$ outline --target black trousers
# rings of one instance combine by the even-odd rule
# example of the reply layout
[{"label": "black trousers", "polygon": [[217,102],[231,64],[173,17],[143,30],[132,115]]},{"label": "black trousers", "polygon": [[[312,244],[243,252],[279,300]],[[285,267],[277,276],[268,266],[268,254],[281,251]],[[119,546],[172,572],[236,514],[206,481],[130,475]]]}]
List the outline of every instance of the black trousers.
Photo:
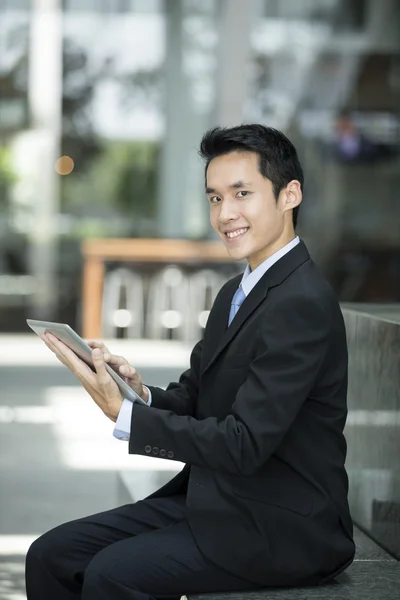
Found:
[{"label": "black trousers", "polygon": [[26,587],[28,600],[125,600],[177,599],[186,594],[257,589],[258,585],[250,583],[227,572],[210,562],[199,551],[186,518],[187,512],[184,495],[144,500],[58,526],[37,539],[31,546],[26,556]]}]

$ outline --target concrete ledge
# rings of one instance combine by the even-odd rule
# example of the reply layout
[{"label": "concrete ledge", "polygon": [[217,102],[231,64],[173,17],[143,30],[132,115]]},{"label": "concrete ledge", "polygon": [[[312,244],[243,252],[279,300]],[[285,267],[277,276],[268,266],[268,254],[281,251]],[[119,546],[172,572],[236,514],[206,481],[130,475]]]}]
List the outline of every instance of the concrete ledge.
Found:
[{"label": "concrete ledge", "polygon": [[[357,527],[354,527],[354,534],[356,549],[356,556],[352,565],[332,582],[323,586],[296,588],[268,588],[264,590],[244,592],[198,594],[183,596],[181,600],[345,600],[398,600],[400,587],[400,563],[396,560]],[[166,483],[178,472],[181,468],[172,469],[173,463],[170,470],[156,471],[123,471],[118,474],[118,501],[122,504],[134,502],[141,499],[150,494]]]},{"label": "concrete ledge", "polygon": [[398,600],[400,585],[400,564],[396,561],[376,561],[356,561],[348,568],[346,572],[337,577],[333,582],[323,586],[296,588],[269,588],[264,590],[235,593],[187,595],[187,600]]}]

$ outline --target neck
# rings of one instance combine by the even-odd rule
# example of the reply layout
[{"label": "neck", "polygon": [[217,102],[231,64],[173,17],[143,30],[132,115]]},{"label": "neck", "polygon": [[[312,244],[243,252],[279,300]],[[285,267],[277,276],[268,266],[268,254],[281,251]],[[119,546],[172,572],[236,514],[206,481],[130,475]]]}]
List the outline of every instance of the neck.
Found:
[{"label": "neck", "polygon": [[289,243],[295,239],[296,234],[293,228],[291,230],[282,234],[279,238],[265,248],[259,253],[251,257],[249,257],[248,262],[251,271],[253,271],[263,262],[284,247]]}]

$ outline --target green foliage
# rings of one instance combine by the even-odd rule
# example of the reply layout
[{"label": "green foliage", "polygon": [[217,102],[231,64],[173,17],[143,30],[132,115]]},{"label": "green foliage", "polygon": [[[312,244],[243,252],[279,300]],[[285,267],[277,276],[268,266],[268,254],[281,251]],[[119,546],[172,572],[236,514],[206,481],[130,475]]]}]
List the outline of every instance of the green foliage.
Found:
[{"label": "green foliage", "polygon": [[11,154],[9,148],[5,146],[0,146],[0,182],[5,182],[3,183],[9,184],[16,181],[16,177],[12,169],[11,164]]},{"label": "green foliage", "polygon": [[156,178],[158,155],[158,145],[152,142],[139,142],[108,142],[96,158],[92,161],[85,174],[74,171],[62,181],[63,210],[95,217],[107,215],[131,219],[133,224],[135,220],[146,219],[154,219],[156,210]]},{"label": "green foliage", "polygon": [[11,164],[11,160],[10,151],[8,147],[4,146],[0,146],[0,208],[6,207],[8,203],[8,189],[11,184],[16,181],[16,177],[12,169]]}]

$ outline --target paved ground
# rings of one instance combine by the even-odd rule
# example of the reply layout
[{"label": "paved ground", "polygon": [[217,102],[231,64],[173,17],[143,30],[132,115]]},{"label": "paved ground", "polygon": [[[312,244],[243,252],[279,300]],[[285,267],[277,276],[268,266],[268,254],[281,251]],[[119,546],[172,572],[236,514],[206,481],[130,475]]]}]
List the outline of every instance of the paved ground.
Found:
[{"label": "paved ground", "polygon": [[[26,550],[36,536],[61,522],[117,506],[116,471],[121,468],[147,471],[160,468],[161,461],[164,469],[176,468],[176,463],[144,457],[128,456],[126,443],[115,440],[112,436],[112,423],[105,418],[65,368],[55,361],[46,347],[34,336],[0,336],[0,600],[25,600],[23,581],[23,563]],[[188,363],[188,347],[175,343],[127,342],[120,341],[110,344],[115,352],[131,358],[132,363],[137,365],[145,381],[162,386],[178,376]]]}]

